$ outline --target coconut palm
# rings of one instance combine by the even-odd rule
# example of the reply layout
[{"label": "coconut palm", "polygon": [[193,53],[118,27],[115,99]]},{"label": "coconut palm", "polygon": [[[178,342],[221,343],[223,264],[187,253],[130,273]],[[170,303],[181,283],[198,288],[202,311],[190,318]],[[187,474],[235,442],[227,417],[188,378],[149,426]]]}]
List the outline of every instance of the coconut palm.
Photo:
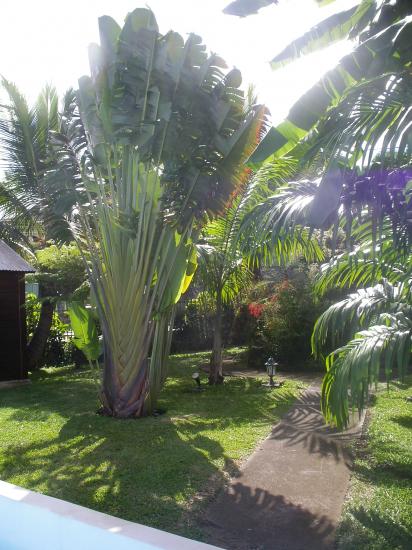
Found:
[{"label": "coconut palm", "polygon": [[[8,103],[0,106],[0,153],[4,170],[4,179],[0,186],[0,237],[8,242],[14,247],[20,247],[26,252],[32,250],[33,239],[44,244],[51,239],[56,238],[61,241],[70,240],[71,236],[64,218],[55,210],[44,182],[44,177],[49,161],[48,147],[51,132],[59,130],[58,99],[56,91],[52,86],[46,86],[32,107],[28,106],[27,101],[14,84],[3,78],[1,84],[9,99]],[[38,325],[28,345],[27,353],[29,370],[35,368],[39,363],[49,334],[56,302],[50,298],[50,288],[41,282],[40,291],[43,298]]]},{"label": "coconut palm", "polygon": [[244,117],[244,95],[240,92],[241,74],[235,69],[224,75],[225,62],[216,55],[207,55],[199,37],[192,35],[185,41],[175,32],[160,35],[153,13],[147,9],[137,9],[128,15],[122,29],[109,17],[99,18],[100,44],[90,47],[91,76],[80,78],[78,91],[71,102],[67,102],[61,132],[54,135],[54,166],[46,176],[49,189],[68,189],[68,202],[72,195],[79,197],[71,216],[71,227],[87,266],[104,338],[105,358],[101,396],[102,413],[118,417],[142,416],[153,408],[164,377],[172,324],[174,305],[190,283],[196,267],[195,245],[200,231],[207,221],[223,211],[234,195],[245,183],[248,172],[243,163],[259,139],[265,110],[257,108]]}]

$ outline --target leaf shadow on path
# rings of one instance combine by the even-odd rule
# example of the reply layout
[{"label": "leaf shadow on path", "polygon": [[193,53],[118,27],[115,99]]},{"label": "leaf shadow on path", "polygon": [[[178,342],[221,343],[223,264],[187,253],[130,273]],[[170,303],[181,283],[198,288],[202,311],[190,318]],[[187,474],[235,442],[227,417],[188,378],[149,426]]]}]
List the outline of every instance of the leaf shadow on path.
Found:
[{"label": "leaf shadow on path", "polygon": [[[252,489],[242,483],[238,482],[232,485],[225,496],[224,503],[226,510],[230,507],[231,513],[227,513],[221,508],[205,518],[202,523],[205,530],[208,534],[207,541],[231,550],[320,550],[329,547],[330,536],[334,533],[335,525],[325,516],[312,514],[302,506],[287,501],[283,495],[274,495],[262,488]],[[302,530],[305,534],[304,543],[298,535]],[[293,523],[293,534],[292,539],[290,527]]]}]

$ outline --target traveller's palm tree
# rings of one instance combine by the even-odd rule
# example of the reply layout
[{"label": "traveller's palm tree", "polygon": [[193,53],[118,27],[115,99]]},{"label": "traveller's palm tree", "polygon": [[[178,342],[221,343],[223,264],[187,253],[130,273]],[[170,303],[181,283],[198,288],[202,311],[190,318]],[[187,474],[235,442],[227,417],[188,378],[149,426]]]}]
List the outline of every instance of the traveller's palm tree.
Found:
[{"label": "traveller's palm tree", "polygon": [[225,63],[216,55],[207,55],[199,37],[191,34],[185,43],[177,33],[160,34],[153,13],[146,9],[138,9],[128,15],[122,29],[108,16],[99,19],[101,45],[90,47],[91,77],[82,77],[79,82],[79,90],[72,102],[68,102],[61,134],[56,134],[54,147],[55,165],[46,178],[51,191],[66,188],[68,200],[77,195],[77,204],[72,213],[71,222],[74,234],[86,262],[104,336],[105,360],[101,397],[104,413],[119,417],[141,416],[151,411],[164,378],[174,305],[190,283],[196,267],[194,247],[200,230],[209,219],[222,212],[236,191],[246,183],[247,171],[243,163],[259,139],[265,110],[257,108],[244,117],[244,95],[238,90],[242,78],[236,69],[224,75]]}]

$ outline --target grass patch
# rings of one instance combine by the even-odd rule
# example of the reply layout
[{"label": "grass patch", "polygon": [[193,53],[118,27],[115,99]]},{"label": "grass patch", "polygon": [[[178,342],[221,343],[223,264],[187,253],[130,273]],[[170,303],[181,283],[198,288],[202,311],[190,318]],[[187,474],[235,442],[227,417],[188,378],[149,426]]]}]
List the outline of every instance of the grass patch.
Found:
[{"label": "grass patch", "polygon": [[412,403],[407,401],[406,397],[412,395],[412,376],[405,384],[391,383],[389,393],[383,385],[377,393],[375,403],[371,410],[371,416],[366,439],[360,443],[348,498],[345,504],[342,520],[338,530],[338,548],[346,550],[356,550],[363,548],[370,550],[412,549]]},{"label": "grass patch", "polygon": [[[288,381],[280,390],[272,391],[263,390],[260,378],[228,378],[223,386],[209,387],[203,393],[194,393],[191,375],[208,357],[207,353],[173,356],[170,362],[170,377],[162,393],[159,406],[168,410],[165,415],[135,420],[115,420],[94,414],[97,408],[96,392],[90,371],[76,371],[69,367],[44,369],[34,377],[31,385],[14,389],[0,389],[0,478],[24,487],[133,521],[190,536],[201,536],[192,524],[188,511],[196,494],[207,487],[212,477],[216,486],[223,483],[226,472],[235,473],[241,460],[251,453],[258,441],[268,434],[271,426],[290,406],[298,392],[298,383]],[[232,356],[240,350],[230,350]]]}]

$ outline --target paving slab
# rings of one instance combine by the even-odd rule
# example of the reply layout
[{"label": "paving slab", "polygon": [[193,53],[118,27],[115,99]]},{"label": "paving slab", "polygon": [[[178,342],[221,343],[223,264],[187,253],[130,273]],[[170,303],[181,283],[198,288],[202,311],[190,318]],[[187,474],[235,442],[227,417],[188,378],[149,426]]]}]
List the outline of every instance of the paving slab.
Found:
[{"label": "paving slab", "polygon": [[349,444],[361,434],[363,419],[357,419],[349,430],[341,433],[326,426],[320,411],[320,387],[317,381],[306,390],[242,467],[239,475],[230,482],[210,505],[201,523],[208,542],[229,550],[328,550],[334,547],[334,537],[348,485],[352,463],[352,459]]}]

